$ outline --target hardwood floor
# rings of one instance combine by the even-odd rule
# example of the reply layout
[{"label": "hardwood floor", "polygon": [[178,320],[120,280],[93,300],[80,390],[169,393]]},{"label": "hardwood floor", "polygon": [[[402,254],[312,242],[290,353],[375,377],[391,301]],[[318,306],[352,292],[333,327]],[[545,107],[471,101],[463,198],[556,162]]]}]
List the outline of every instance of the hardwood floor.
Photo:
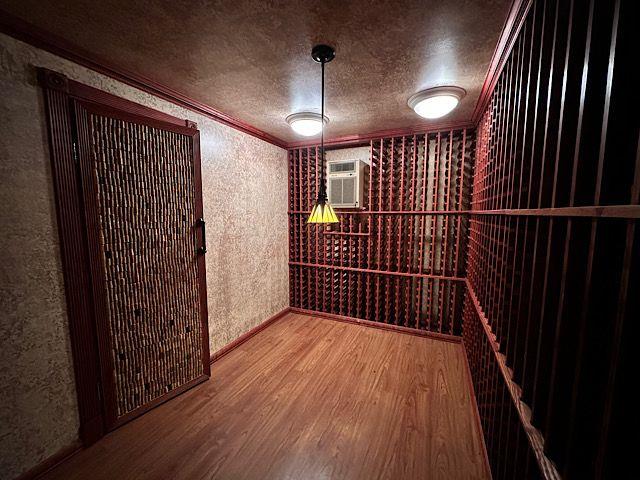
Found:
[{"label": "hardwood floor", "polygon": [[125,425],[47,474],[46,479],[305,479],[489,479],[469,385],[462,346],[458,344],[291,313],[264,330],[212,365],[212,379]]}]

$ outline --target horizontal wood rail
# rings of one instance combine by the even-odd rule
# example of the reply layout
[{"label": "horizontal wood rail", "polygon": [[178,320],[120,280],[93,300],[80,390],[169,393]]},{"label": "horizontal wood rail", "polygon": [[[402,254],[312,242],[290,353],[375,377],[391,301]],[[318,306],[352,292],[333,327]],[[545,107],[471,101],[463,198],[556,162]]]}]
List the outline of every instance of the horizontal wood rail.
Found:
[{"label": "horizontal wood rail", "polygon": [[[462,215],[472,213],[468,210],[435,210],[413,211],[409,210],[395,211],[370,211],[364,210],[344,211],[336,210],[337,215],[410,215],[455,215],[459,214]],[[310,214],[310,211],[289,211],[288,214]]]},{"label": "horizontal wood rail", "polygon": [[[571,217],[606,218],[640,219],[640,205],[606,205],[604,206],[583,206],[527,209],[501,209],[479,210],[436,210],[414,211],[368,211],[362,210],[343,212],[337,211],[338,215],[342,214],[355,215],[431,215],[435,216],[462,215],[478,216],[482,215],[491,216],[504,216]],[[289,211],[288,214],[310,214],[310,211]]]},{"label": "horizontal wood rail", "polygon": [[322,268],[363,273],[406,277],[435,279],[448,281],[465,282],[465,278],[461,277],[438,275],[421,273],[403,272],[382,270],[366,269],[360,268],[326,264],[320,264],[300,262],[290,261],[289,266],[298,266],[312,268]]},{"label": "horizontal wood rail", "polygon": [[336,231],[324,230],[322,235],[327,235],[348,236],[358,236],[367,237],[371,235],[371,233],[369,232],[346,232]]},{"label": "horizontal wood rail", "polygon": [[482,308],[470,282],[465,280],[468,294],[475,308],[478,317],[489,342],[499,368],[503,381],[506,385],[519,416],[519,419],[527,436],[528,441],[534,453],[537,462],[545,480],[560,480],[561,476],[557,470],[555,464],[544,454],[544,439],[540,431],[533,426],[531,422],[531,411],[527,405],[521,400],[521,388],[513,380],[511,371],[506,364],[505,356],[500,351],[500,346],[490,326],[487,318]]},{"label": "horizontal wood rail", "polygon": [[552,217],[579,217],[636,219],[640,218],[640,205],[611,205],[609,206],[594,206],[572,207],[543,208],[531,209],[507,209],[485,210],[472,210],[467,213],[473,215],[494,215],[517,216]]}]

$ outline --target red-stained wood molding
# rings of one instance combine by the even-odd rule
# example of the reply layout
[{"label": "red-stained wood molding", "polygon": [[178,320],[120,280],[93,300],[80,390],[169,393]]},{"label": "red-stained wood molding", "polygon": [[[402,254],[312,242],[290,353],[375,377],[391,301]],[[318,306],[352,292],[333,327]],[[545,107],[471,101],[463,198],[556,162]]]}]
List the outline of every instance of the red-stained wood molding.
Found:
[{"label": "red-stained wood molding", "polygon": [[52,34],[0,9],[0,32],[41,49],[49,52],[148,93],[200,114],[272,144],[287,149],[287,143],[278,138],[230,116],[212,107],[146,77],[115,65],[73,44],[62,38]]},{"label": "red-stained wood molding", "polygon": [[[0,9],[0,32],[88,68],[138,89],[200,114],[274,145],[287,149],[316,145],[318,140],[287,142],[201,102],[144,76],[115,65],[60,37],[52,34]],[[446,122],[427,125],[421,124],[409,127],[342,136],[326,139],[325,146],[342,146],[367,144],[372,139],[454,129],[472,128],[476,126],[493,92],[495,85],[533,0],[514,0],[512,4],[490,64],[481,92],[470,120],[456,123]]]},{"label": "red-stained wood molding", "polygon": [[[386,138],[429,133],[441,132],[445,130],[460,130],[468,128],[475,128],[475,124],[469,121],[467,122],[446,122],[425,124],[401,128],[384,130],[361,134],[348,135],[325,139],[324,143],[325,147],[339,146],[340,147],[349,146],[368,145],[371,140]],[[319,146],[321,142],[317,139],[302,141],[290,142],[286,145],[288,149]]]},{"label": "red-stained wood molding", "polygon": [[504,25],[497,45],[492,57],[483,86],[472,116],[471,123],[477,126],[478,123],[487,106],[495,88],[496,83],[509,56],[529,10],[534,0],[513,0],[510,10]]}]

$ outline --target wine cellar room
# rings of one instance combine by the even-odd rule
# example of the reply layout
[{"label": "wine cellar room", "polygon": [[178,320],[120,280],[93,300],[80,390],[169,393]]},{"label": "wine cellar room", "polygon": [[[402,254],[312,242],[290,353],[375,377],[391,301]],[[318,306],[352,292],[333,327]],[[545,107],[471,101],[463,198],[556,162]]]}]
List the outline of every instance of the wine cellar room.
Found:
[{"label": "wine cellar room", "polygon": [[0,0],[1,169],[0,248],[4,253],[0,278],[0,480],[155,479],[505,479],[609,479],[634,477],[632,443],[640,427],[632,393],[640,308],[640,147],[636,6],[629,0],[309,1],[164,2]]}]

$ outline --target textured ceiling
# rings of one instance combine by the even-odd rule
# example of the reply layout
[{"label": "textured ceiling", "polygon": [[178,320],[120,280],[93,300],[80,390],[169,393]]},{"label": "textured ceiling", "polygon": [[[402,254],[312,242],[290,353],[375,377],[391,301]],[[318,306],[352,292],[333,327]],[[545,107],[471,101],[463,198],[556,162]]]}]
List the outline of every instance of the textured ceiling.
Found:
[{"label": "textured ceiling", "polygon": [[457,85],[467,90],[467,95],[456,110],[444,119],[460,123],[470,119],[511,2],[507,0],[475,0],[433,1],[421,0],[387,1],[272,1],[250,0],[222,1],[189,1],[73,0],[44,2],[40,0],[0,0],[0,8],[82,48],[118,67],[140,74],[286,141],[304,140],[291,131],[284,119],[289,114],[306,110],[320,110],[320,67],[309,56],[314,43],[329,43],[337,49],[336,59],[327,66],[327,88],[326,113],[330,120],[326,131],[329,138],[429,123],[416,115],[406,104],[407,98],[418,90],[439,85]]}]

